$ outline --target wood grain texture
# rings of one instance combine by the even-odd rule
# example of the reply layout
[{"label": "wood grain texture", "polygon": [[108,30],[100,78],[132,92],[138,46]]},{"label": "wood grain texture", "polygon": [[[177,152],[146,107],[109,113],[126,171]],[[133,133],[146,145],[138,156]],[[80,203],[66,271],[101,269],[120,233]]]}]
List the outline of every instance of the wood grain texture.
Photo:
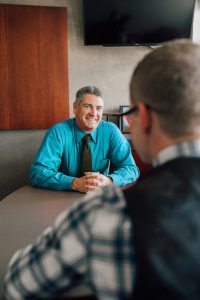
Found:
[{"label": "wood grain texture", "polygon": [[5,4],[7,31],[7,42],[9,79],[11,83],[10,92],[11,116],[11,129],[42,129],[50,127],[52,125],[69,117],[68,80],[68,60],[67,37],[67,12],[66,8],[7,5],[6,5]]},{"label": "wood grain texture", "polygon": [[5,17],[4,12],[4,6],[0,5],[0,129],[10,129],[10,111],[9,92],[8,71],[7,59],[7,55],[6,34]]}]

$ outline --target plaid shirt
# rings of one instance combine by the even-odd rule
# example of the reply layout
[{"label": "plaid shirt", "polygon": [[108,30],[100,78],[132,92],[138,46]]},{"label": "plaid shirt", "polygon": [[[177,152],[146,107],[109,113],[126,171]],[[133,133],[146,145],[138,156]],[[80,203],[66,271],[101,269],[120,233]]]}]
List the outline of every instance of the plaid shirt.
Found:
[{"label": "plaid shirt", "polygon": [[49,299],[54,295],[65,293],[71,288],[84,282],[88,285],[99,299],[125,299],[132,286],[133,274],[132,268],[134,257],[131,249],[130,226],[130,222],[125,213],[125,203],[121,189],[111,185],[97,192],[88,194],[85,198],[70,209],[62,213],[56,220],[53,227],[46,229],[42,236],[32,245],[16,253],[12,259],[10,265],[6,278],[6,299],[30,299],[45,298]]},{"label": "plaid shirt", "polygon": [[[5,281],[6,293],[6,299],[27,299],[45,298],[49,299],[55,295],[65,293],[70,289],[79,284],[83,283],[89,286],[98,299],[126,299],[132,290],[135,276],[133,241],[131,239],[131,224],[128,216],[126,213],[126,206],[122,191],[117,187],[110,185],[97,192],[89,194],[69,210],[62,213],[57,219],[53,227],[46,229],[42,236],[33,244],[24,249],[17,252],[11,260]],[[171,146],[161,151],[154,161],[154,165],[158,165],[177,157],[200,157],[200,140],[192,142],[186,142]]]}]

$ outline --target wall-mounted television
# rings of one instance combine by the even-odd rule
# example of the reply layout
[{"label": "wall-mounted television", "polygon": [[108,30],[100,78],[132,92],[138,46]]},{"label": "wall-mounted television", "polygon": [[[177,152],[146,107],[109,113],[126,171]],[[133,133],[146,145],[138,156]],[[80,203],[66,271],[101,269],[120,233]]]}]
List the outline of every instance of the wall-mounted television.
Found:
[{"label": "wall-mounted television", "polygon": [[195,4],[195,0],[83,0],[84,37],[84,41],[85,45],[123,46],[140,45],[157,45],[165,41],[166,41],[178,38],[191,38]]}]

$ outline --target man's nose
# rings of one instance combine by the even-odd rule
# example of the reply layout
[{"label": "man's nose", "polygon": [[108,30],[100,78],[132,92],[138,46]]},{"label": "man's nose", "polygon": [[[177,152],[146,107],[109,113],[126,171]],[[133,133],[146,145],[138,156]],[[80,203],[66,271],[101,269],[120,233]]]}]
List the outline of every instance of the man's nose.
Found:
[{"label": "man's nose", "polygon": [[97,113],[97,109],[94,107],[92,107],[90,111],[90,112],[92,115],[96,115]]}]

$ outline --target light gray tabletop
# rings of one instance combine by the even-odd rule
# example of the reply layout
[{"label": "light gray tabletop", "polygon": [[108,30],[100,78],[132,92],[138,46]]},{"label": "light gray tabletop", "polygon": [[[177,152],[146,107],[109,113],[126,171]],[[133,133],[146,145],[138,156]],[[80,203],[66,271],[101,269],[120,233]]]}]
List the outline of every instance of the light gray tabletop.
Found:
[{"label": "light gray tabletop", "polygon": [[[74,203],[82,198],[83,194],[71,191],[59,191],[38,189],[28,186],[24,186],[9,195],[0,202],[0,300],[3,300],[3,281],[8,263],[13,253],[20,248],[25,247],[28,243],[32,243],[36,238],[47,226],[52,225],[56,217],[60,212],[69,207]],[[76,293],[89,294],[87,288]]]}]

